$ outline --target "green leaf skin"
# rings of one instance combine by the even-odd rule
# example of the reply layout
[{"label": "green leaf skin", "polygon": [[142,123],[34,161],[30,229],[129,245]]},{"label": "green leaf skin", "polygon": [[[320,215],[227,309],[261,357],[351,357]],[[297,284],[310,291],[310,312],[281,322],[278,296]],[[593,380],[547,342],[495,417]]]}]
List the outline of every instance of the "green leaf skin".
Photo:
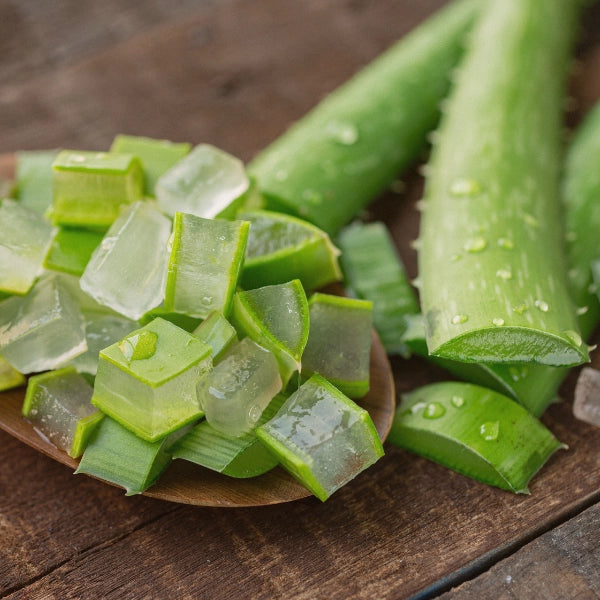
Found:
[{"label": "green leaf skin", "polygon": [[444,382],[424,386],[405,396],[398,407],[388,441],[393,444],[423,456],[465,475],[484,483],[517,493],[528,493],[528,482],[556,450],[565,446],[558,441],[549,430],[522,407],[505,396],[476,385],[457,382]]},{"label": "green leaf skin", "polygon": [[266,198],[268,208],[302,217],[333,235],[390,184],[402,171],[419,157],[426,144],[426,134],[436,125],[439,115],[438,106],[449,87],[448,73],[461,57],[463,37],[479,9],[480,1],[462,0],[451,4],[407,36],[329,96],[279,138],[254,158],[247,169],[257,180],[259,188]]},{"label": "green leaf skin", "polygon": [[568,290],[560,207],[561,123],[565,76],[577,13],[574,3],[561,0],[493,0],[475,30],[440,127],[428,172],[421,229],[421,250],[419,254],[420,290],[429,351],[436,356],[468,362],[504,363],[533,362],[555,366],[572,366],[589,360],[587,345],[582,343],[575,312]]},{"label": "green leaf skin", "polygon": [[60,227],[53,239],[43,264],[44,268],[69,273],[78,276],[82,275],[89,260],[96,247],[100,244],[104,234],[87,229]]}]

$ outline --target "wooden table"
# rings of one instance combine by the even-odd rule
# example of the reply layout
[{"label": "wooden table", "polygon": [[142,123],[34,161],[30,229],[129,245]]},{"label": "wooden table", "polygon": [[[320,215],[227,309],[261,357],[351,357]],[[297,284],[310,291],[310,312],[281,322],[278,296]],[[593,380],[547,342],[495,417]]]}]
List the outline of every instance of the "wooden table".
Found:
[{"label": "wooden table", "polygon": [[[562,401],[549,409],[543,420],[571,449],[556,454],[531,484],[531,496],[517,496],[481,485],[388,445],[382,461],[323,504],[313,499],[272,507],[244,509],[195,508],[138,496],[126,498],[119,490],[72,472],[0,432],[0,598],[256,598],[337,599],[360,598],[600,598],[600,430],[575,421],[570,414],[575,372],[561,389]],[[248,160],[323,96],[445,2],[441,0],[296,0],[204,0],[88,1],[0,0],[0,151],[57,147],[104,150],[118,132],[214,144]],[[576,109],[568,117],[574,124],[600,95],[600,8],[587,10],[577,52],[580,60],[571,80]],[[416,235],[416,217],[411,201],[419,196],[421,180],[416,171],[406,176],[407,193],[387,196],[373,206],[374,216],[386,214],[403,256],[414,276],[415,257],[407,242]],[[398,393],[443,375],[421,361],[393,360]]]}]

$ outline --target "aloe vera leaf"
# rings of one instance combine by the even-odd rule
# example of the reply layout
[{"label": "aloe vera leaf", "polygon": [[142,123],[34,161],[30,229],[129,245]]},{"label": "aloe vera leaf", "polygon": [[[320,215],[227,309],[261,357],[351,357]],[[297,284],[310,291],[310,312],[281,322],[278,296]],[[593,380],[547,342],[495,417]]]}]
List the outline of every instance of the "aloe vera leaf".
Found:
[{"label": "aloe vera leaf", "polygon": [[436,355],[467,362],[534,362],[555,366],[572,366],[589,360],[587,347],[582,341],[567,284],[560,205],[561,123],[565,79],[577,13],[575,3],[556,0],[540,3],[534,0],[493,0],[475,29],[440,126],[438,140],[428,169],[419,256],[420,290],[429,351]]},{"label": "aloe vera leaf", "polygon": [[370,300],[373,304],[373,324],[387,353],[408,356],[409,349],[402,339],[407,327],[406,316],[419,312],[418,303],[392,239],[384,224],[379,222],[363,224],[357,222],[343,229],[338,236],[337,242],[342,252],[341,262],[347,286],[352,294],[361,299]]},{"label": "aloe vera leaf", "polygon": [[463,37],[479,9],[480,1],[462,0],[451,4],[420,26],[325,99],[252,160],[248,168],[266,199],[268,208],[302,217],[333,235],[390,184],[400,172],[418,158],[426,144],[426,134],[437,124],[439,102],[446,95],[449,85],[448,73],[461,57]]},{"label": "aloe vera leaf", "polygon": [[388,441],[482,482],[517,493],[528,493],[528,482],[556,450],[564,447],[549,430],[521,406],[507,397],[477,385],[459,382],[443,382],[425,386],[406,395],[398,406]]}]

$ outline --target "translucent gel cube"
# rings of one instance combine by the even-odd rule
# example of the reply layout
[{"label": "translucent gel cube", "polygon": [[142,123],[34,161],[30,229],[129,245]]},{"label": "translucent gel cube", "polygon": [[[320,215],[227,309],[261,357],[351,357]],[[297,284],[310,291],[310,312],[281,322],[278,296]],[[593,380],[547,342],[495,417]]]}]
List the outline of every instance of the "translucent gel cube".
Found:
[{"label": "translucent gel cube", "polygon": [[16,369],[22,373],[29,373],[48,370],[58,367],[86,350],[85,323],[77,302],[60,276],[50,275],[40,280],[25,297],[14,296],[0,302],[0,354]]},{"label": "translucent gel cube", "polygon": [[83,376],[79,374],[72,368],[65,368],[33,376],[29,380],[23,408],[23,415],[34,424],[35,428],[56,446],[74,456],[80,453],[72,447],[76,437],[77,430],[82,420],[88,420],[99,411],[90,402],[93,391],[92,387]]},{"label": "translucent gel cube", "polygon": [[177,212],[183,212],[207,218],[213,218],[221,216],[233,216],[230,214],[237,206],[236,200],[249,188],[249,181],[242,162],[224,151],[207,144],[202,144],[197,146],[186,156],[159,178],[156,184],[156,196],[161,210],[172,216]]},{"label": "translucent gel cube", "polygon": [[11,294],[23,294],[27,293],[42,270],[42,263],[52,239],[54,231],[50,224],[38,213],[12,200],[5,199],[0,201],[0,292],[7,292]]},{"label": "translucent gel cube", "polygon": [[336,388],[319,375],[314,375],[292,394],[273,418],[257,429],[257,435],[276,455],[285,468],[320,499],[324,500],[383,455],[383,449],[377,432],[368,413],[346,397]]},{"label": "translucent gel cube", "polygon": [[170,220],[146,202],[136,202],[124,208],[106,234],[100,245],[94,252],[80,280],[81,288],[100,303],[110,307],[118,313],[135,320],[139,319],[143,314],[161,303],[164,295],[164,286],[168,256],[167,246],[171,230]]},{"label": "translucent gel cube", "polygon": [[121,424],[145,440],[154,441],[203,415],[198,398],[197,384],[211,366],[211,348],[195,337],[166,320],[157,318],[142,328],[136,330],[118,342],[101,351],[95,383],[92,403]]},{"label": "translucent gel cube", "polygon": [[231,348],[225,357],[199,384],[199,394],[206,419],[213,428],[222,433],[233,436],[241,435],[255,427],[266,406],[281,389],[281,380],[276,359],[272,354],[248,338],[245,338]]}]

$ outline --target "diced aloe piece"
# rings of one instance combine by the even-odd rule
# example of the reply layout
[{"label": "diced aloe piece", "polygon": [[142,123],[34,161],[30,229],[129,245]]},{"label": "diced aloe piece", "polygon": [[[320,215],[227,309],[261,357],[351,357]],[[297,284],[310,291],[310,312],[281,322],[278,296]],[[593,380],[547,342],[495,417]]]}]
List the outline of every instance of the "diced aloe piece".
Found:
[{"label": "diced aloe piece", "polygon": [[97,428],[88,445],[75,472],[77,474],[85,473],[117,485],[126,489],[126,495],[132,495],[141,493],[155,483],[158,478],[171,462],[171,457],[168,451],[173,442],[182,434],[179,430],[162,439],[152,442],[142,439],[109,417],[104,417]]},{"label": "diced aloe piece", "polygon": [[400,354],[405,356],[409,353],[406,345],[401,339],[407,327],[405,316],[419,312],[418,303],[390,234],[383,223],[375,222],[367,224],[355,223],[342,230],[338,238],[338,243],[342,251],[341,260],[348,287],[356,297],[373,301],[373,324],[388,354]]},{"label": "diced aloe piece", "polygon": [[322,501],[384,455],[380,439],[369,414],[349,399],[321,376],[314,375],[289,397],[274,417],[256,430],[257,437],[275,454],[283,467]]},{"label": "diced aloe piece", "polygon": [[109,227],[118,216],[120,205],[134,202],[143,198],[143,187],[144,183],[142,167],[138,159],[132,155],[101,152],[62,150],[53,163],[53,201],[51,213],[54,224],[90,227]]},{"label": "diced aloe piece", "polygon": [[146,202],[136,202],[124,208],[106,234],[100,245],[94,252],[80,280],[81,288],[88,294],[100,303],[110,307],[121,314],[135,320],[139,319],[144,313],[160,304],[163,298],[168,256],[167,246],[171,231],[170,220]]},{"label": "diced aloe piece", "polygon": [[197,384],[211,366],[211,348],[197,338],[167,321],[158,318],[133,332],[118,342],[101,351],[95,383],[92,404],[147,441],[155,441],[203,415],[197,393]]},{"label": "diced aloe piece", "polygon": [[184,313],[196,317],[204,318],[214,310],[220,310],[224,315],[228,313],[243,261],[249,226],[248,222],[206,219],[198,216],[177,212],[174,219],[172,246],[168,267],[164,305],[166,309]]},{"label": "diced aloe piece", "polygon": [[239,213],[239,218],[249,221],[251,225],[241,279],[242,286],[247,289],[282,283],[298,278],[307,290],[316,289],[334,281],[339,281],[342,275],[338,261],[339,252],[325,232],[313,225],[298,218],[270,211],[258,210]]},{"label": "diced aloe piece", "polygon": [[329,380],[344,393],[353,399],[366,395],[370,385],[370,353],[372,337],[372,303],[366,300],[354,299],[315,292],[309,301],[310,327],[308,341],[302,357],[302,374],[308,376],[314,373],[318,373]]},{"label": "diced aloe piece", "polygon": [[42,270],[42,263],[52,239],[53,229],[38,213],[13,200],[0,200],[0,293],[5,292],[9,294],[24,294],[29,291]]},{"label": "diced aloe piece", "polygon": [[144,190],[146,195],[155,197],[155,186],[158,178],[172,167],[190,151],[192,145],[188,143],[176,143],[166,140],[153,139],[148,137],[134,136],[120,134],[115,137],[110,149],[110,153],[127,153],[136,156],[141,162],[145,176],[145,183]]},{"label": "diced aloe piece", "polygon": [[550,431],[520,405],[505,396],[477,385],[457,382],[443,382],[424,386],[405,396],[398,407],[388,441],[482,482],[518,493],[528,493],[527,483],[557,449],[566,447],[554,437]]},{"label": "diced aloe piece", "polygon": [[34,210],[43,216],[52,204],[53,194],[52,184],[53,176],[52,166],[58,154],[59,150],[38,150],[34,151],[21,151],[16,154],[16,182],[19,200],[22,205]]},{"label": "diced aloe piece", "polygon": [[26,381],[25,377],[11,366],[7,361],[0,356],[0,391],[3,391],[24,385]]},{"label": "diced aloe piece", "polygon": [[66,367],[58,370],[35,375],[29,378],[22,413],[36,428],[56,446],[75,458],[81,454],[93,428],[97,424],[101,414],[90,402],[94,390],[83,376],[77,373],[73,367]]},{"label": "diced aloe piece", "polygon": [[54,237],[43,262],[43,266],[47,269],[65,272],[78,276],[82,275],[94,251],[100,245],[104,234],[87,229],[81,229],[60,227]]},{"label": "diced aloe piece", "polygon": [[15,369],[26,374],[56,368],[86,350],[85,323],[77,302],[65,283],[58,276],[53,274],[40,280],[25,297],[13,296],[0,303],[0,353]]},{"label": "diced aloe piece", "polygon": [[[203,421],[175,443],[171,450],[172,457],[186,460],[232,477],[241,478],[247,478],[260,475],[274,468],[278,463],[277,459],[257,437],[253,430],[240,436],[229,436],[215,430],[207,421]],[[277,394],[266,407],[256,426],[260,426],[274,416],[286,399],[283,394]]]},{"label": "diced aloe piece", "polygon": [[246,291],[240,291],[235,294],[230,318],[233,324],[240,333],[249,337],[272,352],[277,360],[284,388],[294,372],[300,371],[302,354],[307,342],[309,330],[309,314],[307,298],[301,282],[297,279],[287,283],[268,286]]},{"label": "diced aloe piece", "polygon": [[218,311],[213,311],[207,317],[192,333],[194,335],[211,347],[213,363],[220,359],[223,355],[237,339],[237,333],[235,329],[223,315]]},{"label": "diced aloe piece", "polygon": [[197,146],[186,156],[160,177],[156,184],[156,195],[160,208],[167,214],[174,216],[176,212],[183,212],[206,218],[233,218],[242,204],[242,195],[249,189],[249,180],[241,161],[225,152],[208,144],[202,144]]},{"label": "diced aloe piece", "polygon": [[246,338],[232,346],[226,355],[198,385],[198,395],[208,423],[216,430],[230,436],[241,435],[255,428],[258,421],[265,408],[276,394],[281,391],[282,385],[276,360],[272,353],[250,339]]}]

